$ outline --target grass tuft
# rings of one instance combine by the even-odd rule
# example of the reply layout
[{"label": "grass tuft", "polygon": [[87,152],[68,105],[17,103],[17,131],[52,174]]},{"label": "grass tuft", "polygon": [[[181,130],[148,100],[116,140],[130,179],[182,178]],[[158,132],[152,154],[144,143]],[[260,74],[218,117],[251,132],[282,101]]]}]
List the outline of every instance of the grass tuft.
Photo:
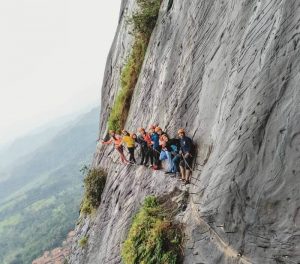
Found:
[{"label": "grass tuft", "polygon": [[81,238],[78,242],[79,246],[82,248],[86,247],[88,242],[88,237],[85,236]]},{"label": "grass tuft", "polygon": [[124,264],[133,264],[137,263],[146,264],[178,264],[181,260],[181,256],[182,232],[178,225],[174,224],[172,220],[168,218],[168,214],[165,213],[163,206],[160,205],[156,197],[150,196],[145,199],[142,207],[135,217],[126,239],[122,247],[122,259]]},{"label": "grass tuft", "polygon": [[143,63],[149,41],[157,20],[161,2],[161,0],[138,0],[137,3],[139,8],[128,21],[133,27],[134,42],[133,45],[132,50],[122,70],[120,79],[121,87],[117,95],[108,120],[108,128],[111,130],[120,131],[124,126],[126,122],[130,107],[132,97]]},{"label": "grass tuft", "polygon": [[103,169],[98,169],[92,168],[94,169],[89,169],[86,176],[84,180],[84,196],[82,201],[81,204],[80,212],[84,215],[88,215],[92,213],[100,204],[101,200],[101,196],[103,192],[105,186],[107,174]]}]

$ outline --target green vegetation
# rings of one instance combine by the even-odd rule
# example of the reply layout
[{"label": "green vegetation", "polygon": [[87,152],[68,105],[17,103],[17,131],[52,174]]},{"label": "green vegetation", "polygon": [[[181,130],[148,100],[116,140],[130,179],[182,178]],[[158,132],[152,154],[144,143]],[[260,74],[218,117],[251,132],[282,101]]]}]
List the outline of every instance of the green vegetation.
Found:
[{"label": "green vegetation", "polygon": [[[65,238],[67,233],[74,228],[74,224],[75,220],[78,216],[79,203],[81,194],[80,181],[78,181],[78,186],[69,187],[63,184],[60,187],[53,183],[49,183],[47,187],[39,187],[31,189],[27,194],[24,199],[13,204],[11,202],[11,207],[0,211],[0,263],[13,263],[17,264],[30,263],[34,259],[42,255],[42,252],[58,247]],[[28,204],[35,204],[39,200],[45,200],[46,195],[56,192],[56,202],[39,204],[39,211],[35,210],[32,206],[28,206]],[[72,173],[72,177],[75,175]]]},{"label": "green vegetation", "polygon": [[0,234],[7,228],[11,226],[15,226],[19,223],[21,219],[21,215],[19,214],[15,214],[11,216],[12,217],[7,218],[4,220],[0,222]]},{"label": "green vegetation", "polygon": [[129,22],[133,24],[133,32],[135,36],[140,35],[141,35],[149,40],[156,23],[158,16],[162,0],[137,0],[137,3],[139,7],[138,11],[134,13],[131,19],[129,19]]},{"label": "green vegetation", "polygon": [[132,50],[122,71],[121,76],[121,88],[117,95],[108,120],[108,128],[119,132],[124,127],[129,111],[131,100],[142,66],[149,41],[157,20],[161,2],[161,0],[138,0],[137,2],[139,7],[138,11],[127,21],[133,25],[134,44],[133,45]]},{"label": "green vegetation", "polygon": [[[23,141],[29,141],[24,146],[37,143],[32,138],[43,138],[43,146],[21,158],[13,159],[15,151],[11,156],[11,160],[7,160],[6,164],[12,165],[5,167],[5,172],[9,176],[6,181],[1,181],[0,186],[0,264],[18,264],[31,263],[33,259],[41,256],[43,252],[61,246],[69,231],[73,230],[77,219],[83,190],[82,185],[83,177],[80,171],[82,165],[90,161],[94,152],[99,110],[95,110],[73,121],[64,128],[54,137],[53,132],[47,140],[45,135],[35,135],[29,138],[25,137]],[[0,176],[4,171],[0,169]]]},{"label": "green vegetation", "polygon": [[98,169],[92,168],[94,169],[88,169],[87,175],[84,180],[84,187],[85,191],[80,210],[82,214],[87,215],[91,214],[100,204],[101,200],[101,196],[105,186],[107,174],[103,169]]},{"label": "green vegetation", "polygon": [[121,78],[121,88],[117,96],[112,109],[109,117],[108,124],[108,128],[116,131],[120,131],[124,127],[129,111],[131,100],[138,78],[143,62],[146,50],[146,45],[142,39],[138,38],[135,42],[133,46],[132,52],[129,57],[127,62],[124,67],[122,71]]},{"label": "green vegetation", "polygon": [[26,209],[30,211],[34,211],[36,212],[52,204],[55,204],[56,200],[55,202],[55,198],[53,195],[52,197],[45,199],[40,200],[34,203],[28,208]]},{"label": "green vegetation", "polygon": [[167,212],[167,208],[160,203],[156,197],[150,196],[146,198],[142,207],[135,217],[129,231],[128,236],[122,247],[122,257],[124,264],[176,264],[181,262],[181,244],[183,239],[181,230],[179,226],[173,223],[169,212]]},{"label": "green vegetation", "polygon": [[88,241],[88,237],[85,236],[81,238],[78,242],[79,246],[83,248],[87,246]]}]

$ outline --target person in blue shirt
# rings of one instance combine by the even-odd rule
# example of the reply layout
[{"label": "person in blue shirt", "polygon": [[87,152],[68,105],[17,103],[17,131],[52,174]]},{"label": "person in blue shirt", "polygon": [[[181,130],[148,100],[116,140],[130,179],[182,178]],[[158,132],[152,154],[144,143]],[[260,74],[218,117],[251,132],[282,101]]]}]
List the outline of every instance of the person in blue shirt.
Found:
[{"label": "person in blue shirt", "polygon": [[159,139],[159,135],[155,132],[155,128],[154,128],[151,126],[149,130],[149,132],[151,139],[151,146],[153,158],[153,169],[156,170],[158,169],[159,161],[160,150]]},{"label": "person in blue shirt", "polygon": [[168,170],[164,173],[167,174],[171,174],[171,177],[176,177],[179,170],[180,154],[179,156],[180,144],[180,140],[175,138],[169,139],[166,134],[161,137],[164,139],[164,146],[163,144],[162,153],[164,150],[167,159],[168,161]]},{"label": "person in blue shirt", "polygon": [[178,130],[178,135],[180,139],[180,140],[181,160],[179,165],[181,174],[181,179],[185,184],[189,184],[190,182],[192,170],[192,166],[193,156],[192,158],[193,143],[192,139],[186,136],[185,130],[181,128],[181,129]]}]

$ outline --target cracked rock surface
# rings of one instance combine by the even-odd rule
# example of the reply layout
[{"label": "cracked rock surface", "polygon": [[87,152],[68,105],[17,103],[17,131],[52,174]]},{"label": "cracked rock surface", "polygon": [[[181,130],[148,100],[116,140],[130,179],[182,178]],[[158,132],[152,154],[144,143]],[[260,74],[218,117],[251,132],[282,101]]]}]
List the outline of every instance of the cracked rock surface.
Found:
[{"label": "cracked rock surface", "polygon": [[[187,209],[177,217],[185,226],[186,237],[184,262],[193,264],[208,263],[300,263],[300,68],[300,2],[296,0],[172,0],[163,0],[159,18],[151,39],[138,83],[135,90],[126,127],[129,131],[134,131],[139,127],[158,122],[170,135],[174,135],[179,127],[184,127],[198,146]],[[144,197],[149,194],[161,195],[173,191],[175,187],[182,188],[176,180],[164,176],[162,172],[153,172],[148,169],[134,166],[126,167],[116,164],[117,157],[111,147],[98,147],[93,165],[108,168],[109,175],[102,202],[95,219],[90,223],[88,248],[82,250],[74,243],[70,263],[111,264],[120,263],[120,247],[125,238],[132,219]],[[136,6],[135,0],[123,0],[121,9],[120,24],[108,60],[102,91],[102,102],[100,135],[105,136],[107,118],[119,86],[120,72],[132,43],[126,18]]]}]

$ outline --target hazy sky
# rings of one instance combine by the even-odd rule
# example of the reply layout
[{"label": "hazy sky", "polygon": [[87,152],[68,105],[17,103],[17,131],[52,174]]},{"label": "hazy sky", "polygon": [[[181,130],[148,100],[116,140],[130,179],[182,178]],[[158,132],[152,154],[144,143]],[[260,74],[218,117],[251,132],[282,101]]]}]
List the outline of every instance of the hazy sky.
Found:
[{"label": "hazy sky", "polygon": [[121,0],[106,1],[94,0],[0,0],[0,7],[0,139],[0,144],[17,136],[23,134],[37,126],[52,120],[57,117],[74,112],[87,107],[89,105],[95,105],[99,103],[101,85],[107,55],[116,30]]}]

